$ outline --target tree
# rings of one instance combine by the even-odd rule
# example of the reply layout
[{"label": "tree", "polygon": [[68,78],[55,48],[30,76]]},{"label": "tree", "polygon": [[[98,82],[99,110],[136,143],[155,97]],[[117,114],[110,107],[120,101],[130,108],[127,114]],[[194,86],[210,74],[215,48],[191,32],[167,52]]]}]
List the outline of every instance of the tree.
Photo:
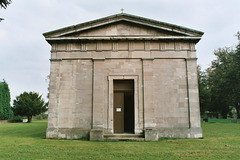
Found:
[{"label": "tree", "polygon": [[214,51],[214,54],[217,58],[211,62],[211,66],[204,72],[199,69],[198,73],[199,77],[199,89],[200,101],[201,113],[204,113],[206,110],[212,112],[220,113],[223,118],[227,118],[227,116],[231,110],[235,108],[237,112],[238,117],[240,117],[240,60],[240,32],[237,35],[239,42],[235,47],[230,48],[226,47],[224,48],[220,48]]},{"label": "tree", "polygon": [[208,79],[206,72],[202,71],[201,72],[201,68],[202,67],[198,66],[198,78],[199,90],[200,106],[201,116],[204,116],[206,111],[209,111],[210,105],[210,90],[208,85],[208,81],[207,77]]},{"label": "tree", "polygon": [[13,109],[14,115],[27,116],[28,120],[28,123],[30,123],[32,119],[32,116],[35,116],[44,112],[47,110],[46,105],[43,99],[42,100],[42,95],[39,96],[39,94],[34,92],[25,92],[16,97],[16,98],[13,103]]},{"label": "tree", "polygon": [[[0,7],[6,9],[7,7],[11,2],[11,0],[0,0]],[[1,18],[0,17],[0,22],[5,19]]]},{"label": "tree", "polygon": [[240,117],[240,79],[239,81],[240,77],[240,34],[238,31],[237,36],[239,41],[237,46],[236,47],[235,51],[231,54],[232,57],[230,62],[230,66],[228,71],[226,75],[226,79],[228,80],[228,84],[227,84],[229,88],[229,105],[233,106],[235,107],[237,112],[237,116]]},{"label": "tree", "polygon": [[230,48],[224,47],[226,48],[220,48],[214,52],[214,56],[215,55],[217,59],[212,61],[211,67],[207,69],[208,79],[208,84],[210,91],[210,96],[211,102],[209,110],[215,112],[217,112],[221,114],[223,118],[227,118],[227,116],[231,109],[229,106],[230,106],[230,86],[232,82],[230,82],[227,76],[230,68],[231,68],[232,55],[234,51]]},{"label": "tree", "polygon": [[0,82],[0,120],[4,120],[9,119],[12,117],[12,112],[10,104],[10,93],[8,85],[4,79],[3,82]]},{"label": "tree", "polygon": [[0,0],[0,4],[1,8],[2,8],[6,9],[7,7],[11,2],[11,0]]}]

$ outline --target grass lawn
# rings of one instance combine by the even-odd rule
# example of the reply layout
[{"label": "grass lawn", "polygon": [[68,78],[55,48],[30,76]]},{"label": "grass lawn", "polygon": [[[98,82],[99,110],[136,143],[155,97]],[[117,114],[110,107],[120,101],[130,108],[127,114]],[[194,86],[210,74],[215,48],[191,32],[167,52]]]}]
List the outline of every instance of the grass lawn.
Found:
[{"label": "grass lawn", "polygon": [[0,159],[44,159],[107,159],[162,159],[166,160],[173,159],[192,159],[211,160],[215,159],[238,160],[240,159],[240,123],[234,124],[229,122],[231,120],[221,120],[211,119],[209,123],[205,122],[202,123],[204,138],[202,139],[161,139],[157,142],[135,142],[131,141],[113,142],[93,142],[81,140],[67,140],[45,139],[45,132],[47,125],[47,120],[34,121],[30,124],[24,123],[16,123],[0,124]]}]

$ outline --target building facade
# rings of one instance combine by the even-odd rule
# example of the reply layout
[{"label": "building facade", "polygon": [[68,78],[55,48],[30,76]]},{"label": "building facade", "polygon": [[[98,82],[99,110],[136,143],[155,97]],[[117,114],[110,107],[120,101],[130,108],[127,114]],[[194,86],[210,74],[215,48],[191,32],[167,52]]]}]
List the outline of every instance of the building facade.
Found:
[{"label": "building facade", "polygon": [[127,133],[130,135],[136,135],[140,136],[146,140],[157,140],[161,137],[196,138],[202,137],[202,130],[200,124],[199,97],[197,71],[197,62],[195,46],[202,37],[203,32],[179,26],[132,15],[122,13],[111,16],[72,26],[45,33],[44,34],[47,41],[51,46],[50,93],[49,101],[47,138],[57,138],[78,139],[84,137],[90,137],[90,140],[104,140],[110,137]]}]

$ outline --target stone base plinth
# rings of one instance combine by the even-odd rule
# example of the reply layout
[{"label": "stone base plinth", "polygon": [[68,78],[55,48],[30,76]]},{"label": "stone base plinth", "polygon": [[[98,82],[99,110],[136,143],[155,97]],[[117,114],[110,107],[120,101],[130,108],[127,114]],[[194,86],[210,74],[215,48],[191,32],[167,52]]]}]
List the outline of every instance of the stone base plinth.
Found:
[{"label": "stone base plinth", "polygon": [[102,129],[92,129],[90,132],[90,141],[103,141],[104,140],[103,131]]},{"label": "stone base plinth", "polygon": [[46,138],[50,138],[65,139],[82,139],[80,138],[88,139],[89,137],[89,130],[85,130],[77,128],[47,128],[46,134]]},{"label": "stone base plinth", "polygon": [[158,130],[152,129],[146,129],[144,133],[145,135],[145,141],[158,141]]},{"label": "stone base plinth", "polygon": [[158,129],[158,135],[159,139],[161,137],[178,138],[202,138],[202,128],[198,127],[194,127],[196,128],[164,128]]}]

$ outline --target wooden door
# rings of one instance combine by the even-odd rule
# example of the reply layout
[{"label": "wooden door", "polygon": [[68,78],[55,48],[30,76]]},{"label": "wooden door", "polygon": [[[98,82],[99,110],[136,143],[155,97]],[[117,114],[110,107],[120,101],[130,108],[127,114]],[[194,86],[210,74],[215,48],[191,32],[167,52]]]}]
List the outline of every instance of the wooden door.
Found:
[{"label": "wooden door", "polygon": [[114,95],[114,108],[113,112],[114,116],[114,133],[124,133],[124,92],[115,92]]}]

